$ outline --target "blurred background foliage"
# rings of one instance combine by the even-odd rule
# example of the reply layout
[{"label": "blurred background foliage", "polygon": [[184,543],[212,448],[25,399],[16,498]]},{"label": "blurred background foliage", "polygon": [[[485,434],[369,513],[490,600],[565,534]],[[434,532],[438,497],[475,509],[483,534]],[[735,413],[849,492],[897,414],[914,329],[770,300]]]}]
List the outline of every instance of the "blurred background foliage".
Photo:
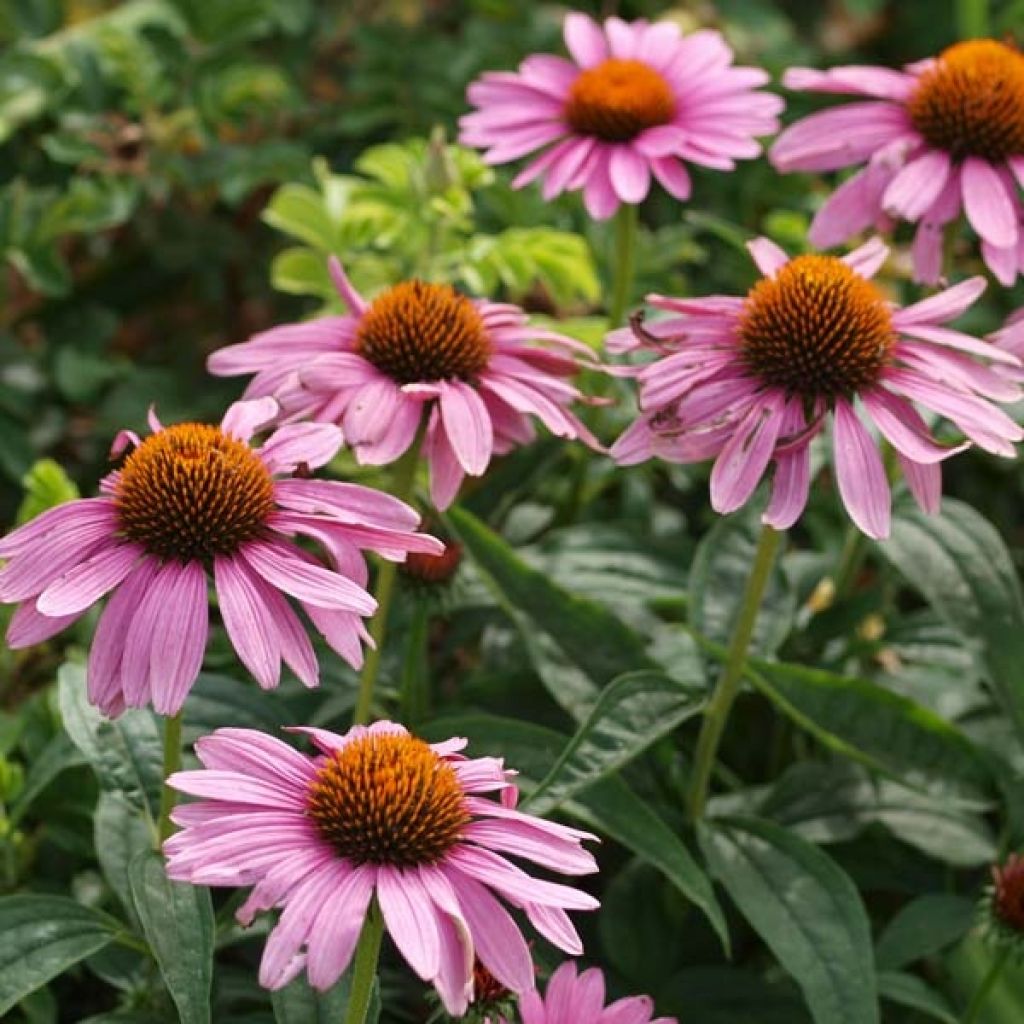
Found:
[{"label": "blurred background foliage", "polygon": [[[0,521],[7,525],[94,486],[116,429],[141,426],[153,401],[165,419],[215,419],[240,386],[204,374],[208,352],[279,322],[337,307],[324,254],[339,254],[367,294],[411,273],[450,281],[466,291],[519,302],[596,346],[603,335],[611,230],[586,220],[577,196],[549,204],[453,143],[467,83],[485,69],[512,68],[530,51],[558,51],[564,6],[531,0],[0,0]],[[826,479],[783,565],[758,645],[762,655],[820,664],[823,678],[778,671],[764,685],[817,725],[809,736],[752,694],[736,708],[726,760],[739,779],[761,780],[717,808],[768,816],[828,850],[870,898],[879,967],[887,973],[886,1021],[953,1020],[949,1007],[977,987],[989,955],[973,938],[941,956],[967,932],[988,861],[1024,835],[1019,746],[983,689],[975,658],[942,597],[969,594],[959,577],[913,579],[931,603],[926,609],[878,556],[868,560],[868,585],[835,608],[815,589],[841,542],[843,523]],[[394,633],[430,612],[429,659],[443,711],[517,715],[549,730],[501,740],[526,770],[545,743],[560,745],[585,716],[600,670],[544,633],[546,611],[569,612],[530,570],[592,600],[580,647],[598,643],[613,611],[656,659],[692,682],[704,672],[678,624],[686,620],[719,641],[754,544],[750,517],[715,523],[707,510],[705,469],[645,466],[625,475],[580,448],[546,440],[501,462],[464,502],[520,552],[477,546],[495,581],[531,598],[512,618],[469,559],[448,588],[406,594]],[[0,657],[4,683],[0,726],[0,888],[70,891],[82,904],[135,911],[116,884],[118,851],[134,842],[124,794],[108,799],[59,724],[71,713],[52,685],[60,654],[51,647]],[[620,989],[651,991],[686,1024],[798,1024],[808,1018],[795,988],[735,916],[736,961],[729,965],[711,927],[638,849],[610,842],[604,849],[605,909],[587,934],[589,956],[610,968]],[[905,63],[935,52],[959,37],[958,5],[949,0],[690,0],[579,0],[593,14],[657,17],[723,30],[743,62],[765,66],[776,80],[789,64]],[[779,176],[762,160],[725,175],[696,169],[693,201],[683,206],[657,193],[643,207],[635,300],[646,292],[743,293],[755,275],[742,243],[762,232],[796,252],[827,184],[809,176]],[[152,961],[111,948],[19,1006],[24,1021],[49,1024],[72,992],[78,1019],[145,1022],[169,1018]],[[287,720],[330,722],[347,711],[346,670],[333,669],[320,696],[289,688],[269,697],[236,680],[227,645],[215,643],[187,725],[190,734],[228,722],[270,729]],[[1005,538],[974,558],[1013,580],[1022,540],[1020,468],[976,453],[949,466],[948,491],[976,505]],[[215,1021],[299,1020],[254,987],[252,965],[259,939],[242,944],[220,896]],[[946,723],[954,723],[986,753],[981,792],[920,791],[870,775],[865,765],[934,771]],[[686,758],[668,741],[656,743],[624,773],[633,792],[672,826],[680,826],[677,793]],[[988,295],[966,323],[977,333],[993,329],[1024,297],[1020,286]],[[1024,980],[1009,975],[986,1023],[1024,1020]],[[915,297],[902,234],[885,278],[896,295]],[[997,36],[1024,23],[1024,0],[991,4]],[[418,1020],[408,985],[386,974],[386,1005]],[[385,677],[398,681],[427,658],[389,651]],[[629,412],[598,408],[594,426],[610,441]],[[787,121],[821,102],[788,96]],[[957,265],[964,274],[982,271],[965,241]],[[905,576],[922,558],[914,551],[892,559]],[[864,754],[857,765],[833,757],[848,747]],[[917,704],[892,704],[883,688]]]}]

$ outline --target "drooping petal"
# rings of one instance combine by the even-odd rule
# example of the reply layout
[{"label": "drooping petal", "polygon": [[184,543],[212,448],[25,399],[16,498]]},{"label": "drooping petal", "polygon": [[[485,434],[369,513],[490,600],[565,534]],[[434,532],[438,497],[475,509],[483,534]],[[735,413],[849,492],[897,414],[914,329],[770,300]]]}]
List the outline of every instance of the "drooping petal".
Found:
[{"label": "drooping petal", "polygon": [[888,536],[890,525],[891,493],[881,456],[875,443],[848,401],[839,397],[835,404],[834,433],[834,451],[837,481],[841,497],[852,520],[864,533],[875,539],[884,539]]}]

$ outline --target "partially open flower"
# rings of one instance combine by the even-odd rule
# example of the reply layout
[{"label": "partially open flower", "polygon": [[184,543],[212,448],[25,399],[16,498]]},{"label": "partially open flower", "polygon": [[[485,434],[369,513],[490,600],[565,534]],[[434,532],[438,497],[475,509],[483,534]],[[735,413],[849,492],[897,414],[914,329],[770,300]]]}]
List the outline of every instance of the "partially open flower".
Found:
[{"label": "partially open flower", "polygon": [[596,968],[591,968],[578,975],[575,963],[569,960],[560,966],[550,978],[544,998],[534,990],[520,997],[520,1012],[523,1024],[677,1024],[676,1018],[660,1017],[652,1020],[653,1002],[648,996],[625,997],[605,1006],[605,982],[602,972]]},{"label": "partially open flower", "polygon": [[1002,865],[995,865],[991,868],[992,884],[986,891],[983,907],[987,935],[997,943],[1010,945],[1024,955],[1024,856],[1013,852]]},{"label": "partially open flower", "polygon": [[[870,537],[885,538],[890,529],[891,489],[877,443],[863,422],[870,421],[896,453],[911,492],[924,511],[936,513],[941,499],[940,463],[973,443],[994,454],[1012,457],[1024,431],[994,403],[1020,399],[1021,387],[997,366],[1019,371],[1021,362],[1009,351],[941,325],[963,313],[984,290],[985,280],[977,276],[900,310],[871,281],[889,252],[877,239],[842,258],[812,254],[791,258],[765,238],[749,244],[762,276],[746,297],[713,296],[698,300],[649,296],[650,305],[677,314],[649,325],[612,332],[608,347],[622,351],[637,348],[651,349],[660,357],[638,371],[641,415],[613,446],[612,455],[623,465],[657,456],[684,464],[714,458],[710,501],[717,512],[729,513],[746,504],[771,464],[775,464],[771,498],[762,519],[779,530],[794,524],[806,506],[810,484],[810,443],[831,420],[835,471],[840,495],[853,522]],[[969,440],[954,446],[937,441],[913,403],[951,421]]]},{"label": "partially open flower", "polygon": [[[253,434],[280,414],[276,401],[265,398],[231,405],[219,426],[185,423],[164,427],[151,412],[149,438],[123,430],[115,440],[113,454],[127,454],[121,468],[102,480],[100,497],[74,501],[52,508],[0,540],[0,602],[19,602],[6,636],[12,648],[37,644],[64,629],[109,592],[114,592],[98,623],[88,662],[88,697],[108,716],[151,703],[160,714],[177,714],[201,668],[208,635],[208,579],[213,579],[224,624],[239,657],[265,689],[278,685],[282,659],[307,687],[318,684],[318,664],[309,636],[288,598],[298,603],[331,647],[357,668],[362,662],[362,642],[369,640],[362,622],[377,606],[365,588],[367,572],[362,549],[399,561],[410,551],[439,553],[441,543],[415,531],[420,519],[415,510],[390,496],[362,486],[294,477],[296,469],[324,466],[341,446],[341,431],[329,424],[297,424],[280,428],[259,448],[249,445]],[[294,543],[296,534],[313,539],[329,554],[325,563]]]},{"label": "partially open flower", "polygon": [[863,101],[816,113],[795,123],[781,134],[769,153],[773,164],[781,171],[827,171],[862,164],[866,166],[840,185],[816,215],[809,234],[814,245],[833,246],[870,227],[883,228],[893,217],[918,224],[912,253],[917,279],[934,284],[941,276],[943,234],[962,209],[981,240],[982,255],[991,272],[1007,286],[1024,270],[1024,210],[1019,189],[1024,186],[1024,56],[1014,46],[988,38],[958,42],[936,57],[907,66],[902,72],[880,67],[838,66],[825,71],[793,67],[783,79],[788,88],[865,97]]},{"label": "partially open flower", "polygon": [[460,142],[485,149],[487,163],[502,164],[544,150],[513,182],[518,187],[542,178],[544,198],[551,199],[563,191],[582,189],[587,210],[596,219],[608,218],[622,203],[637,204],[647,196],[653,176],[675,199],[688,199],[692,187],[686,163],[730,171],[738,160],[759,156],[757,137],[775,133],[782,99],[755,89],[769,80],[762,69],[733,66],[734,54],[718,31],[704,30],[685,37],[673,22],[624,21],[614,16],[600,25],[583,13],[572,12],[565,17],[564,36],[571,59],[540,54],[528,57],[515,72],[489,72],[469,87],[468,99],[477,109],[461,119]]},{"label": "partially open flower", "polygon": [[467,741],[455,738],[430,746],[394,723],[379,722],[339,735],[312,727],[293,730],[309,735],[321,754],[307,757],[276,738],[248,729],[222,729],[198,741],[196,751],[205,769],[175,773],[168,784],[201,800],[176,807],[172,817],[183,829],[164,843],[170,877],[200,885],[254,885],[237,918],[247,925],[258,911],[284,908],[265,946],[259,982],[270,989],[281,988],[305,968],[311,986],[326,990],[341,976],[351,959],[366,913],[375,897],[392,940],[413,970],[436,988],[448,1013],[463,1014],[474,995],[474,961],[477,956],[496,981],[517,994],[534,988],[533,960],[521,930],[497,897],[522,910],[533,926],[553,944],[573,954],[582,951],[580,940],[565,910],[592,910],[597,900],[570,886],[534,878],[506,858],[508,854],[570,876],[596,871],[594,859],[580,844],[593,835],[517,811],[511,775],[496,758],[467,759],[460,753]]},{"label": "partially open flower", "polygon": [[213,353],[207,366],[217,375],[255,374],[245,394],[277,396],[290,419],[306,418],[339,424],[360,463],[385,466],[409,450],[425,421],[424,454],[430,466],[432,499],[439,509],[451,504],[464,478],[483,474],[493,457],[534,439],[534,416],[557,436],[597,443],[567,407],[584,397],[569,381],[579,370],[581,357],[593,362],[593,355],[586,346],[557,332],[530,325],[518,306],[469,299],[448,286],[415,280],[398,283],[368,303],[354,290],[337,260],[331,259],[331,273],[350,314],[275,328]]}]

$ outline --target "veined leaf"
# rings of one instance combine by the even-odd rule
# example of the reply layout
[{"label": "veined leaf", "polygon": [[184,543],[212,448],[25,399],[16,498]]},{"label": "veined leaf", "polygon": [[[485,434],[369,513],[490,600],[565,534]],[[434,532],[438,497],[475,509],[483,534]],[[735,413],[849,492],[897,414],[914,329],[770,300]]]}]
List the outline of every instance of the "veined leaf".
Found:
[{"label": "veined leaf", "polygon": [[68,898],[48,895],[20,894],[0,898],[0,1016],[10,1010],[22,999],[76,963],[108,945],[115,938],[117,922]]},{"label": "veined leaf", "polygon": [[1014,561],[1001,537],[987,520],[965,503],[946,498],[941,516],[928,517],[915,508],[902,507],[894,518],[891,539],[878,545],[878,550],[927,601],[974,653],[1005,713],[1013,720],[1019,733],[1024,735],[1024,676],[1020,673],[1024,658],[1024,603]]},{"label": "veined leaf", "polygon": [[825,853],[776,824],[750,818],[733,818],[704,823],[698,830],[700,842],[713,873],[785,969],[798,981],[817,1024],[879,1024],[879,1010],[869,920],[855,885]]},{"label": "veined leaf", "polygon": [[618,770],[652,744],[701,710],[705,701],[705,690],[699,687],[687,688],[661,673],[648,671],[627,674],[613,681],[601,694],[591,713],[564,750],[550,772],[538,785],[529,798],[530,811],[543,815],[574,795]]}]

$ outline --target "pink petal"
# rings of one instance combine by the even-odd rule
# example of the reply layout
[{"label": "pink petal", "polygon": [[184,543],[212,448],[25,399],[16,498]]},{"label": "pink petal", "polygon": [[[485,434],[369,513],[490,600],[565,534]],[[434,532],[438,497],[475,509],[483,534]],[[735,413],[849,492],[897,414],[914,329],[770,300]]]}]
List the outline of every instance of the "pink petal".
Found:
[{"label": "pink petal", "polygon": [[475,389],[459,380],[441,382],[440,412],[445,431],[455,457],[467,474],[477,476],[485,471],[492,455],[493,445],[493,427],[485,404]]},{"label": "pink petal", "polygon": [[747,243],[747,248],[761,273],[767,277],[773,277],[778,270],[791,260],[782,248],[766,237],[759,237]]},{"label": "pink petal", "polygon": [[716,460],[711,474],[710,489],[712,507],[721,514],[727,514],[741,507],[753,493],[770,461],[779,434],[782,421],[780,396],[770,395],[761,403],[754,406],[744,417]]},{"label": "pink petal", "polygon": [[646,160],[626,143],[613,148],[609,162],[609,175],[612,187],[623,202],[637,205],[645,198],[650,188],[650,170]]},{"label": "pink petal", "polygon": [[377,896],[388,932],[406,961],[423,980],[431,980],[440,970],[440,939],[434,905],[415,868],[407,871],[383,865],[378,869]]},{"label": "pink petal", "polygon": [[353,868],[338,881],[324,899],[308,938],[308,952],[307,975],[311,986],[321,991],[330,988],[347,968],[355,949],[374,888],[374,868],[358,866]]},{"label": "pink petal", "polygon": [[941,503],[942,480],[940,463],[923,464],[915,462],[898,452],[899,461],[912,494],[920,508],[928,515],[938,514]]},{"label": "pink petal", "polygon": [[841,258],[843,262],[861,276],[865,278],[872,278],[885,262],[888,257],[890,250],[879,238],[873,237],[865,243]]},{"label": "pink petal", "polygon": [[940,150],[928,150],[924,154],[909,162],[896,175],[887,187],[882,200],[885,210],[895,216],[901,216],[914,222],[930,208],[943,190],[951,169],[951,161],[948,154]]},{"label": "pink petal", "polygon": [[32,601],[27,601],[16,608],[9,622],[6,635],[7,646],[13,649],[20,649],[38,644],[57,634],[79,618],[81,613],[75,613],[57,616],[48,616],[40,614],[36,609]]},{"label": "pink petal", "polygon": [[311,468],[318,468],[328,463],[340,449],[343,441],[342,431],[336,426],[328,423],[297,423],[283,426],[273,433],[259,451],[260,457],[272,474],[293,472],[301,464]]},{"label": "pink petal", "polygon": [[1016,206],[1001,176],[986,160],[976,157],[969,157],[964,161],[962,173],[962,191],[965,211],[970,224],[980,236],[994,246],[1001,248],[1016,244],[1018,233]]},{"label": "pink petal", "polygon": [[260,398],[233,403],[225,413],[220,425],[223,432],[232,436],[247,443],[256,431],[272,422],[281,411],[275,399],[267,396]]},{"label": "pink petal", "polygon": [[963,450],[967,445],[952,447],[941,445],[931,437],[921,417],[909,402],[881,388],[875,388],[860,395],[864,405],[882,435],[898,452],[919,463],[930,464],[939,462]]},{"label": "pink petal", "polygon": [[878,448],[848,401],[839,397],[835,403],[834,426],[834,452],[837,481],[841,497],[853,522],[866,534],[875,539],[883,539],[888,536],[890,525],[891,494],[883,463]]},{"label": "pink petal", "polygon": [[326,866],[308,876],[301,885],[291,894],[278,922],[270,934],[265,945],[259,971],[259,982],[263,987],[273,991],[283,987],[295,975],[291,968],[294,958],[298,956],[323,905],[336,887],[337,862],[329,862]]},{"label": "pink petal", "polygon": [[167,565],[161,572],[171,574],[171,580],[155,626],[150,655],[151,688],[153,708],[158,714],[177,715],[201,668],[208,636],[208,602],[206,576],[201,564],[191,563],[182,567]]},{"label": "pink petal", "polygon": [[277,687],[280,676],[280,643],[277,628],[257,589],[256,575],[249,570],[243,560],[225,556],[216,556],[214,566],[215,584],[222,618],[230,640],[241,661],[264,690]]},{"label": "pink petal", "polygon": [[587,15],[571,11],[565,18],[563,28],[566,46],[570,54],[579,66],[583,68],[591,67],[605,60],[609,55],[604,34],[599,26]]},{"label": "pink petal", "polygon": [[78,615],[119,584],[129,574],[141,555],[141,550],[131,544],[116,544],[99,551],[67,572],[53,583],[49,584],[36,601],[36,608],[43,615],[55,616]]},{"label": "pink petal", "polygon": [[306,604],[328,609],[334,608],[371,616],[376,609],[376,601],[363,589],[346,577],[305,559],[300,549],[281,541],[256,541],[243,544],[238,553],[267,582]]},{"label": "pink petal", "polygon": [[328,269],[333,283],[340,297],[353,315],[361,316],[369,306],[352,285],[346,274],[340,261],[333,254],[328,261]]},{"label": "pink petal", "polygon": [[962,315],[980,296],[986,288],[986,280],[980,276],[974,276],[925,299],[902,308],[893,315],[893,325],[899,328],[914,324],[932,324],[946,322]]},{"label": "pink petal", "polygon": [[524,937],[510,915],[482,884],[464,876],[456,886],[459,902],[472,934],[478,956],[489,970],[501,983],[514,992],[524,992],[534,987],[534,972],[532,958]]}]

